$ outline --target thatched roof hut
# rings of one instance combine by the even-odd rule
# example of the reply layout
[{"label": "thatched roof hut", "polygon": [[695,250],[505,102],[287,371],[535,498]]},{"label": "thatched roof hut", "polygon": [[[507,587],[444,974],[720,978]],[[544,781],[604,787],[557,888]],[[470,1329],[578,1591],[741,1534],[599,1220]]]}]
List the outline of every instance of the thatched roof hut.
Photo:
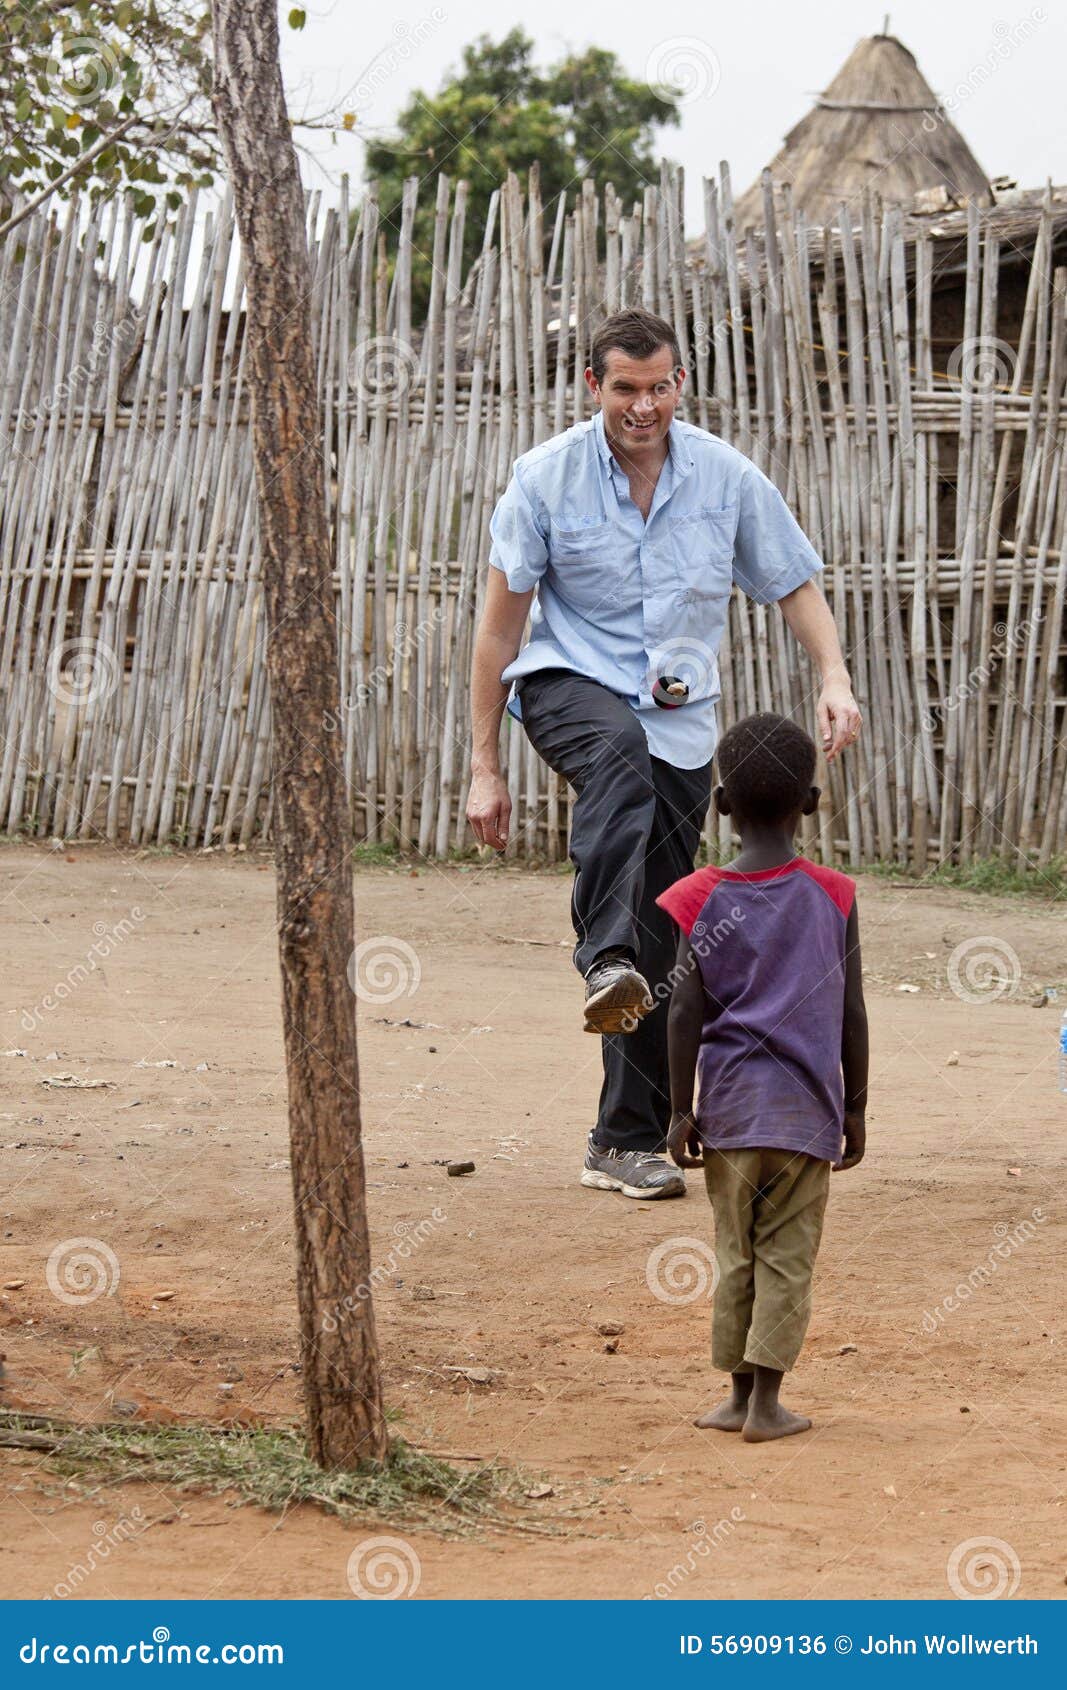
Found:
[{"label": "thatched roof hut", "polygon": [[[962,203],[970,197],[984,207],[994,202],[990,183],[959,131],[949,120],[908,49],[894,36],[882,34],[862,39],[809,113],[787,134],[783,147],[767,166],[774,181],[790,183],[795,204],[816,226],[834,219],[839,203],[858,204],[866,188],[875,191],[883,202],[912,206],[916,193],[943,188],[945,204]],[[759,227],[763,220],[762,186],[759,178],[736,203],[737,228]]]}]

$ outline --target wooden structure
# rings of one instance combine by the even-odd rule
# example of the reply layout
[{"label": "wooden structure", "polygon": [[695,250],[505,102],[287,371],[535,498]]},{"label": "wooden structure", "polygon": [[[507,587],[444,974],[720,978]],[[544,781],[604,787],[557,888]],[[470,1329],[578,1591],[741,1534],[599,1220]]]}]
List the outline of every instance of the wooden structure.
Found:
[{"label": "wooden structure", "polygon": [[[339,614],[342,709],[335,740],[352,792],[357,837],[440,855],[471,844],[464,817],[470,649],[487,567],[489,517],[517,454],[590,412],[582,374],[592,333],[604,310],[640,302],[674,321],[690,376],[682,413],[748,453],[777,483],[817,547],[867,720],[862,744],[831,771],[804,845],[830,862],[965,860],[979,853],[1044,863],[1061,850],[1067,816],[1063,611],[1067,581],[1065,271],[1057,262],[1067,208],[1050,192],[1024,212],[1030,255],[1010,333],[1001,321],[999,208],[958,212],[947,242],[869,197],[815,230],[764,177],[762,230],[737,234],[728,170],[704,183],[706,223],[696,260],[686,249],[680,173],[667,169],[634,208],[585,182],[573,201],[543,210],[536,180],[509,179],[493,202],[474,265],[461,270],[466,185],[438,179],[429,316],[419,329],[410,317],[414,180],[388,254],[373,190],[352,215],[308,199],[315,345],[325,436],[299,447],[323,452]],[[3,345],[0,405],[0,826],[33,834],[234,846],[269,834],[268,684],[242,330],[230,202],[211,212],[195,249],[193,200],[137,261],[141,229],[118,205],[63,221],[37,213],[0,246]],[[814,726],[812,679],[778,615],[735,595],[721,657],[724,721],[756,708],[788,708]],[[504,750],[516,805],[512,851],[542,861],[566,856],[569,794],[508,720]],[[935,346],[931,327],[937,283],[949,253],[963,303],[958,347]],[[709,818],[708,849],[728,849],[727,823]]]},{"label": "wooden structure", "polygon": [[[884,204],[910,208],[918,194],[946,207],[971,201],[983,207],[993,204],[992,187],[966,142],[922,74],[912,53],[895,37],[885,33],[862,39],[806,116],[792,128],[768,168],[773,181],[790,184],[796,207],[811,225],[833,221],[842,202],[855,214],[865,192],[876,193]],[[736,221],[739,230],[762,225],[763,190],[759,179],[737,200]]]}]

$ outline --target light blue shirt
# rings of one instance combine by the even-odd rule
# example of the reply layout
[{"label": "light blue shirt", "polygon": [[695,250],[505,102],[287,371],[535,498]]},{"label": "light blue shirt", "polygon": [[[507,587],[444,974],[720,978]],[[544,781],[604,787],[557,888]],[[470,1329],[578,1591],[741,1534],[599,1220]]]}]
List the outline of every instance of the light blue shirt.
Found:
[{"label": "light blue shirt", "polygon": [[[773,483],[744,455],[712,434],[675,418],[668,432],[669,455],[659,474],[647,522],[630,496],[628,480],[607,442],[601,412],[542,443],[520,457],[492,516],[490,564],[502,571],[512,592],[536,589],[529,640],[500,676],[507,682],[549,667],[562,667],[596,680],[626,700],[642,722],[651,754],[679,768],[696,768],[711,760],[717,739],[715,704],[721,697],[717,656],[734,584],[761,604],[770,604],[796,589],[824,566]],[[675,710],[654,703],[651,687],[663,675],[676,675],[689,685],[689,701]],[[521,703],[512,684],[507,710],[521,722]]]}]

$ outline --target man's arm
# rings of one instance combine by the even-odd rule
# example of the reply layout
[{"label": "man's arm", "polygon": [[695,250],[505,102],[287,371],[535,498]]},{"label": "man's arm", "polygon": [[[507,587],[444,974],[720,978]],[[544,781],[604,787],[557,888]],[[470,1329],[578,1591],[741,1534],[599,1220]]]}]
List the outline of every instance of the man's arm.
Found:
[{"label": "man's arm", "polygon": [[501,774],[499,756],[499,730],[510,686],[499,679],[503,671],[517,656],[534,589],[512,593],[500,568],[489,566],[483,612],[474,643],[471,679],[472,745],[471,784],[466,813],[478,841],[500,851],[507,843],[511,811],[510,795]]},{"label": "man's arm", "polygon": [[779,603],[789,628],[817,666],[822,681],[817,713],[827,762],[858,737],[861,719],[855,702],[830,608],[813,578],[823,565],[778,489],[753,463],[746,462],[739,486],[737,526],[734,543],[734,581],[760,604]]},{"label": "man's arm", "polygon": [[852,692],[851,682],[844,660],[834,619],[823,593],[814,580],[810,579],[777,601],[788,626],[809,655],[819,672],[821,685],[817,711],[824,753],[828,762],[858,737],[862,719]]},{"label": "man's arm", "polygon": [[853,902],[846,930],[845,980],[841,1059],[844,1088],[845,1115],[844,1120],[844,1156],[837,1166],[838,1171],[853,1167],[863,1158],[866,1143],[865,1114],[867,1099],[869,1060],[868,1024],[863,993],[857,907]]}]

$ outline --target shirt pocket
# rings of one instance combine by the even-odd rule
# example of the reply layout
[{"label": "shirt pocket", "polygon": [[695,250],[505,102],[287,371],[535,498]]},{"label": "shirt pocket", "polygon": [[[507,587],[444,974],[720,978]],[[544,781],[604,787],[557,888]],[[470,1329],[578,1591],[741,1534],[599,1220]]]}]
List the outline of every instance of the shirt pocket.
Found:
[{"label": "shirt pocket", "polygon": [[669,529],[670,552],[675,581],[685,604],[700,604],[709,599],[723,599],[732,589],[734,548],[738,509],[736,503],[723,507],[704,505],[693,511],[671,518]]},{"label": "shirt pocket", "polygon": [[604,616],[618,609],[621,600],[629,600],[632,584],[625,562],[630,548],[613,522],[598,515],[587,518],[568,515],[552,525],[549,546],[549,569],[552,575],[552,585],[561,599],[586,616],[599,612]]}]

